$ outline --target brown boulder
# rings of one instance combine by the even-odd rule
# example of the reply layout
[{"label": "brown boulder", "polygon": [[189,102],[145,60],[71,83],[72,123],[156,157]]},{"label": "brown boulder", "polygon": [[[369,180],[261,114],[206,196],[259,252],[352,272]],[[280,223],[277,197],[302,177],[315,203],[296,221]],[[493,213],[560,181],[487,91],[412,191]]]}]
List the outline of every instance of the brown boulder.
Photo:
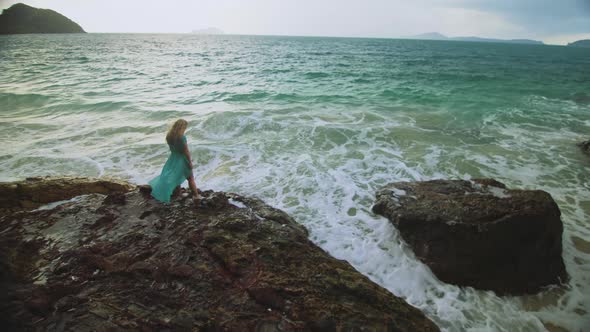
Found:
[{"label": "brown boulder", "polygon": [[154,331],[163,330],[188,331],[438,331],[436,325],[421,312],[359,273],[348,262],[335,259],[309,241],[307,231],[283,211],[270,207],[259,200],[228,193],[208,191],[203,193],[198,209],[184,190],[168,204],[162,204],[150,198],[148,187],[123,194],[90,194],[47,210],[18,211],[0,216],[0,247],[7,249],[0,252],[0,325],[9,330],[52,330],[84,331],[127,330]]},{"label": "brown boulder", "polygon": [[128,192],[135,187],[127,182],[109,178],[64,177],[31,177],[23,181],[13,182],[0,182],[0,209],[32,209],[48,203],[70,199],[77,196],[96,193],[103,194],[109,194],[117,192]]},{"label": "brown boulder", "polygon": [[547,192],[536,190],[509,190],[501,183],[491,179],[481,179],[472,181],[454,180],[438,180],[419,182],[401,182],[389,184],[378,191],[373,211],[388,218],[392,222],[420,260],[429,266],[435,275],[444,282],[487,290],[492,290],[502,294],[517,294],[537,292],[544,286],[561,283],[567,276],[562,258],[562,237],[563,227],[558,206]]}]

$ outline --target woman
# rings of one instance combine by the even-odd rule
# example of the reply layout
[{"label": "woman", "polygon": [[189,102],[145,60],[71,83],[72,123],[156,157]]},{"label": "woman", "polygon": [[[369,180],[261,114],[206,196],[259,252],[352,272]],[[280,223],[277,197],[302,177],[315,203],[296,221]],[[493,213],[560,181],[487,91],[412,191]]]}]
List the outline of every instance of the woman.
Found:
[{"label": "woman", "polygon": [[198,197],[198,192],[192,171],[192,165],[190,153],[187,145],[187,141],[184,135],[188,123],[183,119],[179,119],[171,127],[166,136],[166,140],[169,146],[171,153],[164,166],[159,176],[148,182],[152,188],[151,195],[158,200],[164,202],[170,202],[170,198],[175,188],[181,184],[184,180],[188,180],[190,188],[193,194],[193,198],[197,203]]}]

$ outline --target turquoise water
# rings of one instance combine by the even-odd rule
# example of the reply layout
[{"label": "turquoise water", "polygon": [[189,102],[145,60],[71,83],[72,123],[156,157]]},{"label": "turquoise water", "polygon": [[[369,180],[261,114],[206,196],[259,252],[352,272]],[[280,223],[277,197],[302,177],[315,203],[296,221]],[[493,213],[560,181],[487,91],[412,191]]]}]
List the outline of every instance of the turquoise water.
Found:
[{"label": "turquoise water", "polygon": [[[158,174],[169,152],[163,138],[168,125],[179,116],[189,121],[188,137],[199,187],[257,196],[289,213],[310,230],[310,239],[339,259],[345,259],[371,279],[421,309],[445,331],[541,331],[545,329],[579,331],[590,326],[590,157],[582,154],[574,143],[590,138],[590,50],[552,46],[374,39],[171,35],[91,34],[0,36],[0,180],[13,180],[35,175],[58,175],[117,176],[142,184]],[[562,210],[564,226],[564,257],[571,279],[565,288],[549,289],[537,296],[497,297],[493,293],[443,284],[401,244],[397,232],[386,220],[369,212],[376,188],[391,181],[474,177],[493,177],[512,187],[543,189],[552,194]]]}]

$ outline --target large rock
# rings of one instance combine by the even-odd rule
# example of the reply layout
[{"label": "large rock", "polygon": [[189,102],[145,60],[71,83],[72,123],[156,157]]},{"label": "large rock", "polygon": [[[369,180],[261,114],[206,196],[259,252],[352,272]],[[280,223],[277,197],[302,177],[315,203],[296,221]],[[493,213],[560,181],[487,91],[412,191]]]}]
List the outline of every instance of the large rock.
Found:
[{"label": "large rock", "polygon": [[309,241],[307,231],[284,212],[273,208],[256,199],[220,192],[202,192],[203,199],[198,209],[184,191],[169,204],[162,204],[149,197],[149,187],[140,186],[139,190],[81,196],[55,207],[42,207],[31,211],[21,210],[0,216],[0,304],[0,325],[6,330],[51,330],[85,331],[96,330],[257,331],[438,331],[437,327],[418,310],[359,273],[348,263],[333,258]]},{"label": "large rock", "polygon": [[134,186],[126,182],[114,179],[106,178],[64,177],[31,177],[23,181],[13,182],[0,182],[0,210],[5,209],[32,209],[48,203],[70,199],[77,196],[94,193],[109,194],[119,192],[126,192],[134,189]]},{"label": "large rock", "polygon": [[535,292],[548,285],[558,283],[567,277],[562,257],[562,237],[563,227],[558,206],[547,192],[536,190],[511,190],[495,180],[483,179],[474,181],[452,180],[438,180],[419,182],[401,182],[389,184],[378,191],[373,211],[386,217],[394,224],[419,259],[429,266],[435,275],[442,281],[458,285],[496,291],[501,294],[518,294]]},{"label": "large rock", "polygon": [[578,143],[578,145],[585,153],[590,154],[590,140],[589,140]]}]

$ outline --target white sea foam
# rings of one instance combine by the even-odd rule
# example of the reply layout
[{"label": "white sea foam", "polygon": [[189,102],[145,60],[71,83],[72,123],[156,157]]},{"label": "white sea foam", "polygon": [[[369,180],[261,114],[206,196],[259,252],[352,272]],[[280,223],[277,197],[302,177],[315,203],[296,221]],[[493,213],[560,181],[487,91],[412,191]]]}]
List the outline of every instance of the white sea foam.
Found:
[{"label": "white sea foam", "polygon": [[36,209],[32,210],[32,212],[40,211],[49,210],[53,209],[59,206],[67,203],[79,201],[85,197],[87,195],[80,195],[82,196],[77,196],[73,198],[67,200],[63,200],[49,203],[41,206]]},{"label": "white sea foam", "polygon": [[230,198],[229,200],[228,198],[228,202],[233,205],[241,209],[248,208],[245,204],[239,201],[234,200]]},{"label": "white sea foam", "polygon": [[[273,205],[285,210],[308,228],[313,241],[339,259],[345,259],[374,281],[421,309],[446,331],[541,330],[543,321],[575,331],[581,329],[587,316],[575,313],[575,309],[588,310],[588,273],[574,259],[589,259],[576,250],[567,236],[581,233],[586,239],[590,231],[584,221],[588,212],[579,206],[581,202],[590,200],[589,195],[578,188],[589,185],[574,175],[575,170],[539,162],[540,157],[567,163],[570,157],[550,155],[555,151],[538,150],[544,143],[516,127],[509,129],[504,125],[487,125],[487,131],[496,130],[502,138],[498,145],[505,154],[494,153],[497,147],[467,147],[468,151],[452,149],[453,139],[443,144],[412,142],[412,149],[402,147],[408,142],[402,137],[390,136],[401,129],[419,132],[413,124],[406,126],[403,117],[395,117],[389,122],[370,123],[356,122],[354,131],[340,123],[352,118],[363,119],[361,115],[349,114],[348,118],[317,119],[312,122],[304,121],[306,114],[295,114],[292,119],[281,114],[279,127],[272,125],[275,120],[271,112],[251,112],[238,115],[212,113],[188,118],[196,129],[188,133],[199,187],[256,195]],[[546,189],[557,199],[565,216],[564,256],[572,279],[566,294],[549,297],[548,303],[529,309],[520,297],[498,297],[491,293],[441,283],[413,254],[403,243],[394,227],[385,219],[374,215],[370,210],[376,189],[389,182],[419,180],[442,177],[468,178],[486,176],[497,178],[510,186]],[[102,148],[86,151],[71,141],[56,145],[62,157],[75,156],[89,165],[99,163],[104,174],[120,176],[138,182],[145,182],[157,174],[168,153],[158,132],[118,146],[107,144]],[[6,178],[32,171],[17,156],[0,161],[9,165],[13,173],[2,175]],[[46,171],[63,172],[63,165],[45,159]],[[221,118],[242,118],[233,122],[230,133],[220,134],[227,126]],[[507,194],[500,189],[491,188],[492,194],[503,197]],[[400,190],[393,193],[399,196],[408,194]],[[240,202],[233,202],[237,207],[244,208]],[[558,139],[556,135],[549,135],[551,140]],[[95,175],[89,168],[85,173]],[[474,166],[478,173],[469,171]],[[458,163],[459,156],[465,161]]]},{"label": "white sea foam", "polygon": [[407,194],[406,191],[396,188],[392,188],[391,192],[394,197],[406,196],[405,195]]},{"label": "white sea foam", "polygon": [[509,198],[512,196],[504,189],[491,186],[488,186],[487,190],[494,196],[500,198]]},{"label": "white sea foam", "polygon": [[[479,331],[512,329],[521,330],[543,330],[543,321],[575,330],[583,323],[565,323],[557,317],[570,316],[571,306],[584,308],[588,305],[582,297],[568,297],[569,306],[546,306],[533,310],[526,309],[518,297],[498,297],[492,293],[479,291],[469,288],[464,289],[439,282],[426,267],[415,259],[412,253],[400,240],[396,231],[389,222],[372,214],[368,209],[373,199],[374,192],[379,186],[388,182],[431,178],[443,173],[461,177],[466,174],[463,170],[439,168],[446,158],[457,153],[443,146],[428,147],[427,162],[417,167],[409,167],[403,150],[396,147],[397,142],[377,143],[369,134],[377,128],[364,128],[347,138],[344,144],[326,146],[327,152],[312,150],[308,144],[316,145],[316,135],[332,130],[330,123],[320,122],[328,128],[323,128],[316,122],[309,130],[301,123],[296,130],[300,134],[297,142],[280,142],[282,152],[275,156],[262,145],[254,146],[244,142],[234,157],[235,151],[216,148],[218,156],[199,168],[202,174],[215,173],[224,168],[219,159],[225,156],[237,162],[235,178],[226,173],[213,181],[204,181],[216,185],[218,189],[229,189],[243,193],[257,192],[268,202],[287,211],[310,229],[311,238],[335,257],[347,260],[373,280],[423,310],[445,330]],[[525,142],[516,147],[512,144],[515,158],[474,153],[467,156],[469,160],[476,161],[481,175],[495,177],[511,185],[535,188],[550,174],[569,171],[539,165],[534,156],[517,156],[531,148]],[[357,146],[363,146],[361,158],[346,157]],[[502,198],[508,195],[503,189],[490,187],[490,192]],[[271,115],[257,119],[272,121]],[[555,197],[559,200],[561,195],[553,189]],[[584,211],[577,211],[579,218],[584,215]],[[240,183],[231,183],[233,178]],[[400,191],[397,195],[407,194]]]}]

